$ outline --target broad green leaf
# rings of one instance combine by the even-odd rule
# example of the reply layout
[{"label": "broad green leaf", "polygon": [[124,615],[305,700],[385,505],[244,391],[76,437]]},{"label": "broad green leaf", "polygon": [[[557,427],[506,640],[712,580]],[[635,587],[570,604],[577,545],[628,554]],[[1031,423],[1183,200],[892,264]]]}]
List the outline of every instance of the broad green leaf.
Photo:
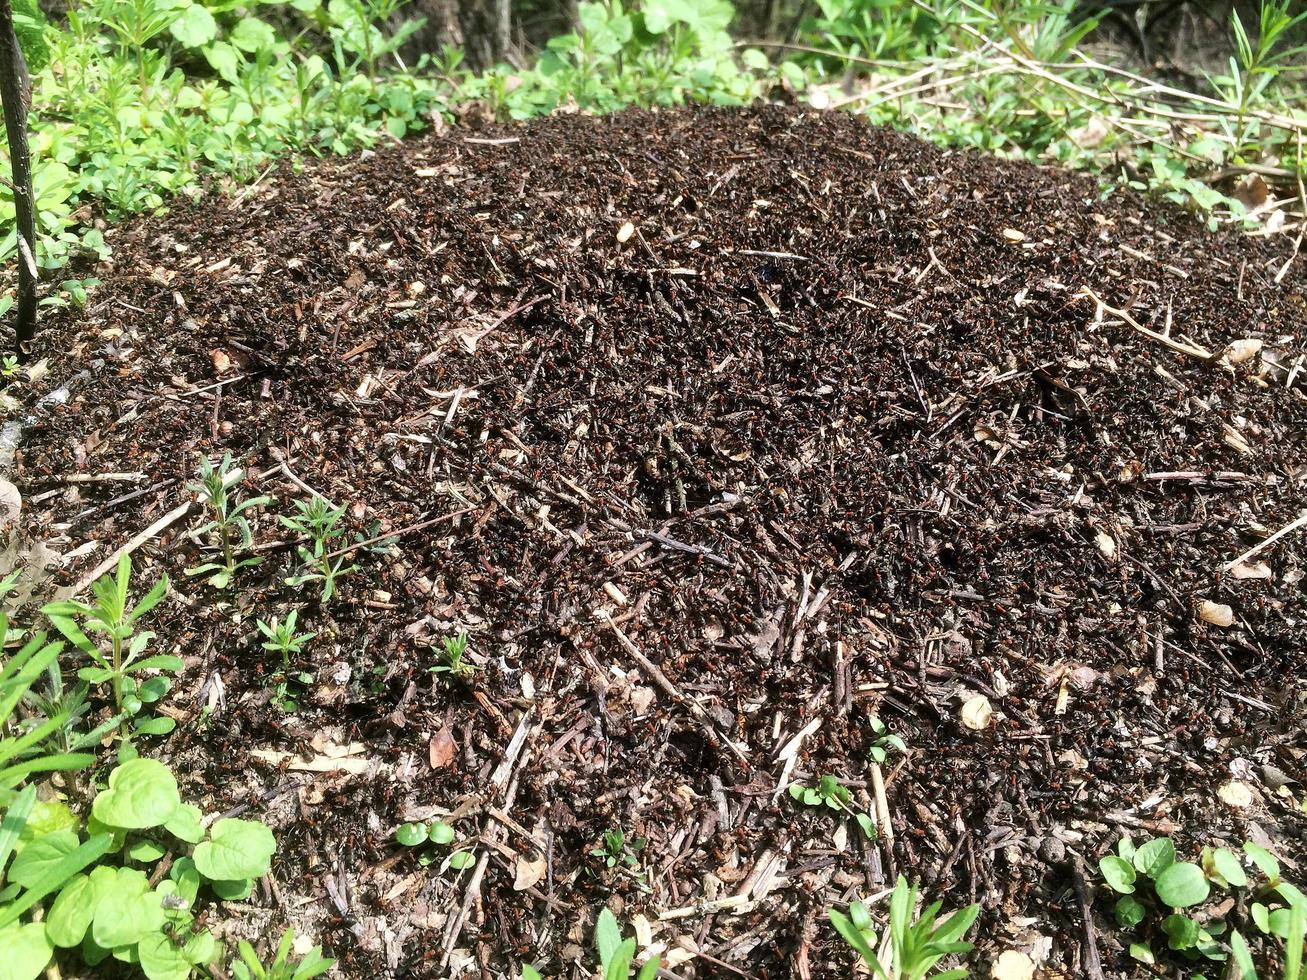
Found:
[{"label": "broad green leaf", "polygon": [[420,845],[426,842],[429,836],[428,825],[422,822],[411,822],[400,825],[396,831],[396,841],[402,845],[411,847]]},{"label": "broad green leaf", "polygon": [[1149,841],[1142,845],[1135,851],[1132,861],[1137,871],[1155,880],[1161,873],[1175,861],[1175,846],[1169,838],[1158,838]]},{"label": "broad green leaf", "polygon": [[236,880],[214,880],[209,882],[210,889],[221,899],[225,901],[242,901],[246,899],[252,894],[254,879],[238,879]]},{"label": "broad green leaf", "polygon": [[0,980],[34,980],[44,972],[53,955],[54,949],[46,934],[45,926],[41,923],[28,923],[21,925],[11,925],[0,930]]},{"label": "broad green leaf", "polygon": [[239,50],[229,43],[222,41],[217,41],[202,48],[206,60],[214,70],[226,81],[234,85],[238,83],[240,76],[240,66],[244,63],[244,59]]},{"label": "broad green leaf", "polygon": [[1198,943],[1200,930],[1197,922],[1188,917],[1177,913],[1169,916],[1162,923],[1163,931],[1168,935],[1168,944],[1171,949],[1180,950],[1190,949]]},{"label": "broad green leaf", "polygon": [[1146,909],[1140,902],[1131,896],[1127,895],[1117,901],[1114,908],[1114,915],[1119,925],[1125,928],[1132,928],[1145,919]]},{"label": "broad green leaf", "polygon": [[596,922],[595,933],[595,941],[601,966],[606,969],[622,942],[621,930],[614,915],[608,908],[604,908],[599,914]]},{"label": "broad green leaf", "polygon": [[28,786],[17,796],[5,811],[0,822],[0,873],[2,873],[22,834],[36,802],[36,786]]},{"label": "broad green leaf", "polygon": [[[64,887],[55,900],[46,919],[48,936],[57,947],[72,948],[82,943],[93,917],[97,898],[97,881],[90,876],[79,873]],[[103,874],[113,875],[112,869],[97,868]]]},{"label": "broad green leaf", "polygon": [[277,847],[274,836],[268,827],[255,821],[226,818],[217,821],[210,829],[210,837],[195,847],[193,859],[200,874],[211,880],[230,880],[260,877],[270,871],[270,860]]},{"label": "broad green leaf", "polygon": [[112,882],[106,882],[98,895],[90,934],[99,946],[112,950],[137,943],[146,936],[161,929],[165,921],[159,894],[151,890],[146,875],[137,869],[119,868]]},{"label": "broad green leaf", "polygon": [[877,963],[876,956],[871,944],[875,942],[874,934],[869,938],[856,926],[850,918],[832,907],[828,912],[828,918],[837,932],[869,967]]},{"label": "broad green leaf", "polygon": [[8,877],[28,889],[32,888],[49,870],[57,866],[66,857],[76,851],[80,843],[76,833],[69,831],[57,831],[38,838],[25,846],[15,859],[10,869]]},{"label": "broad green leaf", "polygon": [[1242,935],[1237,929],[1231,932],[1230,940],[1231,958],[1233,962],[1232,980],[1257,980],[1257,972],[1250,948]]},{"label": "broad green leaf", "polygon": [[193,963],[186,953],[184,947],[179,946],[165,933],[160,931],[149,934],[140,940],[137,949],[142,971],[149,980],[186,980],[191,976]]},{"label": "broad green leaf", "polygon": [[452,842],[455,837],[455,832],[452,826],[442,821],[436,821],[431,824],[429,829],[430,839],[433,843],[440,845],[446,845]]},{"label": "broad green leaf", "polygon": [[1246,885],[1248,881],[1246,873],[1238,857],[1228,849],[1220,848],[1210,852],[1210,870],[1220,877],[1223,883],[1230,886],[1241,887]]},{"label": "broad green leaf", "polygon": [[256,17],[247,16],[241,19],[228,36],[230,43],[247,52],[252,53],[272,48],[276,43],[276,33],[270,24]]},{"label": "broad green leaf", "polygon": [[123,853],[131,860],[143,864],[154,864],[168,852],[154,840],[146,839],[140,839],[132,842]]},{"label": "broad green leaf", "polygon": [[1278,862],[1268,850],[1252,842],[1246,842],[1243,846],[1244,851],[1267,879],[1273,884],[1278,882],[1280,875],[1280,870]]},{"label": "broad green leaf", "polygon": [[166,765],[154,760],[138,758],[119,765],[110,775],[108,789],[97,796],[92,807],[92,814],[103,824],[109,827],[128,829],[144,829],[163,825],[171,818],[181,804],[176,779]]},{"label": "broad green leaf", "polygon": [[65,856],[46,870],[44,874],[15,901],[7,905],[0,905],[0,929],[13,923],[27,910],[61,887],[75,875],[100,858],[109,848],[112,839],[106,834],[97,834],[88,839],[73,852]]},{"label": "broad green leaf", "polygon": [[1104,880],[1113,891],[1124,894],[1130,894],[1134,892],[1137,873],[1133,865],[1123,858],[1110,854],[1102,857],[1099,862],[1099,868]]},{"label": "broad green leaf", "polygon": [[604,974],[605,980],[629,980],[630,968],[636,949],[636,943],[634,938],[627,938],[620,944],[606,963]]},{"label": "broad green leaf", "polygon": [[213,40],[217,35],[217,21],[201,3],[193,3],[186,7],[181,16],[170,25],[170,31],[175,38],[186,47],[199,47]]},{"label": "broad green leaf", "polygon": [[191,844],[197,844],[203,839],[204,831],[201,825],[202,813],[199,808],[191,804],[181,804],[164,825],[164,829],[183,842]]},{"label": "broad green leaf", "polygon": [[1155,890],[1160,901],[1174,908],[1185,908],[1200,904],[1207,899],[1210,892],[1210,885],[1201,868],[1189,862],[1178,862],[1168,866],[1155,880]]}]

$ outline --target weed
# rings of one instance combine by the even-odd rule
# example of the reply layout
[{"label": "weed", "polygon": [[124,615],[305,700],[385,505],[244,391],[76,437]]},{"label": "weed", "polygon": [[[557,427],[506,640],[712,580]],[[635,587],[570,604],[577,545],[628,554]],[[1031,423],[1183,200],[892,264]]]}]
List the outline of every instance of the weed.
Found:
[{"label": "weed", "polygon": [[0,947],[6,951],[5,976],[36,978],[52,960],[56,949],[76,949],[92,969],[110,957],[138,963],[147,977],[186,977],[217,959],[218,943],[195,910],[203,887],[213,900],[240,900],[252,893],[253,880],[267,873],[276,844],[271,831],[258,821],[219,818],[205,830],[200,809],[181,800],[173,773],[159,761],[138,758],[121,763],[109,775],[108,786],[95,797],[85,822],[60,802],[37,803],[35,786],[28,786],[9,804],[0,828],[0,877],[7,886],[0,891]]},{"label": "weed", "polygon": [[[1233,902],[1218,903],[1217,910],[1208,907],[1213,891],[1247,890],[1247,923],[1263,936],[1284,941],[1286,961],[1303,953],[1302,923],[1307,914],[1307,897],[1295,886],[1283,880],[1278,861],[1267,850],[1251,842],[1243,844],[1243,858],[1227,848],[1205,848],[1197,862],[1179,861],[1174,844],[1169,838],[1154,838],[1137,845],[1128,837],[1122,837],[1113,853],[1101,857],[1098,867],[1106,885],[1118,895],[1113,913],[1120,928],[1135,932],[1139,938],[1128,945],[1132,956],[1143,963],[1156,964],[1160,945],[1186,962],[1233,960],[1241,977],[1256,977],[1248,940],[1226,917]],[[1258,871],[1260,879],[1249,875],[1245,859]]]},{"label": "weed", "polygon": [[334,960],[324,958],[321,954],[321,947],[315,945],[298,963],[291,960],[290,954],[294,940],[294,930],[288,927],[282,934],[271,963],[264,965],[251,945],[245,939],[238,942],[239,960],[231,963],[231,973],[238,980],[310,980],[329,971],[334,964]]},{"label": "weed", "polygon": [[457,681],[465,681],[475,674],[480,668],[465,658],[468,645],[468,635],[461,631],[457,636],[442,638],[444,662],[429,668],[434,675],[444,674]]},{"label": "weed", "polygon": [[[395,832],[396,841],[406,847],[418,849],[418,860],[421,865],[426,866],[438,859],[440,851],[433,849],[446,847],[454,842],[456,835],[454,828],[449,824],[439,819],[427,822],[413,822],[400,825]],[[475,852],[459,848],[448,855],[446,865],[455,870],[463,870],[475,863]]]},{"label": "weed", "polygon": [[590,855],[601,859],[607,868],[625,867],[631,869],[638,869],[640,865],[639,854],[647,847],[647,840],[642,837],[634,836],[628,839],[626,833],[620,829],[604,831],[600,845],[590,851]]},{"label": "weed", "polygon": [[203,535],[216,532],[221,550],[221,562],[208,562],[186,570],[188,576],[207,576],[209,583],[216,588],[225,588],[240,568],[258,566],[263,560],[254,556],[237,560],[237,553],[252,545],[253,535],[245,513],[272,501],[270,497],[260,496],[237,502],[233,490],[243,477],[240,470],[234,469],[230,453],[225,453],[216,469],[207,458],[201,460],[199,472],[200,483],[191,485],[189,489],[200,494],[206,505],[213,512],[214,518],[197,533]]},{"label": "weed", "polygon": [[877,836],[877,830],[874,821],[868,813],[857,811],[850,806],[852,798],[851,791],[834,776],[827,775],[819,778],[817,784],[811,786],[796,782],[789,785],[789,794],[796,801],[811,807],[825,807],[852,817],[867,838],[873,841]]},{"label": "weed", "polygon": [[346,511],[346,506],[333,507],[320,497],[294,501],[295,516],[279,518],[285,527],[309,539],[309,546],[297,545],[297,553],[304,567],[301,572],[286,579],[287,584],[296,586],[309,582],[321,582],[320,602],[325,605],[332,599],[337,589],[337,580],[357,571],[357,566],[346,565],[347,555],[334,556],[330,546],[342,539],[346,532],[341,523]]},{"label": "weed", "polygon": [[[862,902],[851,902],[847,916],[835,909],[828,911],[829,918],[838,933],[881,980],[922,980],[947,955],[968,952],[973,945],[962,940],[979,914],[979,904],[973,904],[957,911],[940,922],[938,916],[943,903],[937,901],[916,916],[917,890],[900,875],[891,896],[888,922],[890,957],[888,969],[882,965],[875,952],[876,937],[870,912]],[[967,976],[967,970],[959,968],[932,975],[937,980],[958,980]]]},{"label": "weed", "polygon": [[15,376],[20,371],[21,367],[19,360],[15,355],[4,355],[0,362],[0,376],[8,378]]},{"label": "weed", "polygon": [[868,751],[868,757],[870,761],[879,764],[885,764],[891,752],[906,754],[907,750],[906,742],[899,736],[891,732],[881,719],[874,715],[869,718],[869,724],[874,740]]},{"label": "weed", "polygon": [[284,622],[275,618],[269,623],[261,619],[257,620],[256,627],[266,639],[261,645],[263,650],[280,653],[282,660],[282,669],[289,670],[291,666],[291,657],[300,655],[305,645],[317,636],[317,632],[296,633],[298,610],[290,610]]},{"label": "weed", "polygon": [[[164,654],[142,657],[154,634],[150,631],[136,632],[135,623],[162,599],[168,587],[167,575],[163,576],[147,594],[134,605],[129,604],[132,565],[129,554],[120,556],[115,575],[105,575],[92,585],[94,602],[90,604],[69,600],[47,604],[42,610],[61,634],[95,664],[78,670],[78,677],[91,684],[110,683],[116,709],[124,719],[119,731],[126,743],[129,733],[163,735],[175,728],[175,720],[166,716],[150,716],[144,709],[164,696],[172,686],[170,678],[162,674],[141,678],[146,671],[177,672],[184,664],[178,656]],[[109,650],[105,652],[87,636],[87,632],[105,637]],[[123,748],[130,755],[131,749],[125,744]]]},{"label": "weed", "polygon": [[[595,931],[595,941],[600,963],[600,975],[603,980],[628,980],[637,949],[634,937],[623,938],[622,931],[613,913],[605,907],[598,915]],[[645,962],[635,975],[637,980],[654,980],[661,965],[660,957],[654,956]]]}]

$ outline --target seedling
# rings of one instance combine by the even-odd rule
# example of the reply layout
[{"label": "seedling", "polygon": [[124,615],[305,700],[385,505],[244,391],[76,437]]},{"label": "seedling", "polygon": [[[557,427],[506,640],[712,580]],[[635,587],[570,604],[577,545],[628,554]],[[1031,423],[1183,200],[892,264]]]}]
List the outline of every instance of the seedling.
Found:
[{"label": "seedling", "polygon": [[280,518],[283,525],[309,539],[309,545],[297,544],[297,553],[305,569],[286,580],[287,584],[295,586],[314,581],[323,583],[320,602],[326,605],[336,593],[338,579],[357,571],[357,566],[346,565],[346,555],[337,555],[333,564],[331,544],[340,540],[346,532],[341,525],[346,509],[344,505],[334,508],[320,498],[314,498],[293,502],[297,512],[294,516]]},{"label": "seedling", "polygon": [[623,867],[633,869],[639,869],[639,854],[647,847],[647,839],[636,836],[628,839],[626,833],[620,829],[604,831],[601,844],[590,851],[590,855],[602,859],[607,868]]},{"label": "seedling", "polygon": [[868,757],[870,761],[879,764],[885,764],[891,752],[906,754],[907,750],[906,742],[897,734],[891,733],[879,716],[874,715],[869,718],[869,723],[874,739],[872,744],[868,751]]},{"label": "seedling", "polygon": [[789,785],[790,797],[803,804],[812,807],[825,807],[852,817],[869,841],[877,838],[877,828],[870,814],[853,809],[850,805],[852,798],[851,791],[834,776],[827,775],[820,777],[815,787],[796,782]]},{"label": "seedling", "polygon": [[201,460],[199,473],[200,483],[190,485],[189,489],[199,494],[215,517],[197,533],[204,535],[216,532],[221,550],[221,561],[211,561],[186,570],[187,576],[206,576],[210,584],[217,588],[225,588],[240,568],[258,566],[263,560],[257,557],[237,558],[237,553],[249,547],[253,540],[252,532],[245,514],[254,508],[270,503],[272,498],[260,496],[237,502],[232,491],[242,478],[241,472],[234,469],[230,453],[225,453],[216,469],[207,458]]},{"label": "seedling", "polygon": [[[1216,914],[1203,910],[1214,890],[1247,889],[1251,900],[1247,905],[1249,918],[1260,934],[1284,940],[1286,965],[1296,956],[1301,961],[1303,942],[1302,926],[1307,915],[1307,897],[1295,886],[1281,879],[1279,863],[1267,850],[1251,842],[1243,844],[1244,855],[1265,879],[1253,880],[1239,855],[1226,848],[1205,848],[1198,863],[1178,861],[1175,846],[1169,838],[1151,839],[1137,846],[1128,836],[1119,839],[1115,853],[1100,858],[1099,869],[1107,886],[1118,896],[1113,915],[1123,930],[1140,930],[1140,939],[1128,945],[1133,958],[1152,965],[1157,961],[1153,943],[1165,940],[1165,947],[1187,961],[1232,959],[1237,971],[1230,975],[1251,979],[1257,977],[1247,939]],[[1298,980],[1299,970],[1284,975]]]},{"label": "seedling", "polygon": [[[876,955],[876,936],[870,912],[861,901],[851,902],[847,916],[835,909],[829,910],[829,918],[836,931],[880,980],[923,980],[944,956],[970,951],[972,944],[962,940],[977,917],[980,908],[977,903],[960,909],[941,921],[936,921],[943,903],[937,901],[914,918],[918,894],[915,886],[910,886],[904,876],[899,876],[891,896],[889,913],[890,961],[887,970]],[[958,968],[931,975],[934,980],[960,980],[968,975],[966,969]]]},{"label": "seedling", "polygon": [[[456,834],[452,826],[442,820],[435,820],[428,822],[413,822],[400,825],[395,832],[396,841],[404,846],[418,849],[418,861],[424,867],[429,865],[439,858],[440,852],[436,849],[446,847],[454,842]],[[455,870],[463,870],[475,863],[475,852],[459,848],[448,855],[446,860],[447,866]]]},{"label": "seedling", "polygon": [[245,940],[240,940],[238,944],[239,961],[232,961],[231,971],[236,980],[310,980],[329,971],[336,961],[322,957],[320,946],[315,946],[297,963],[291,960],[290,955],[294,939],[294,928],[287,928],[283,933],[271,963],[265,966],[260,960],[254,948]]},{"label": "seedling", "polygon": [[13,355],[4,355],[0,362],[0,374],[7,378],[12,377],[17,374],[21,366],[17,357]]},{"label": "seedling", "polygon": [[[151,631],[136,632],[135,623],[162,600],[169,584],[166,574],[134,607],[128,604],[132,568],[129,555],[123,554],[119,560],[115,576],[103,576],[92,585],[95,603],[89,604],[69,600],[47,604],[42,610],[62,635],[95,664],[78,670],[78,677],[92,684],[110,682],[117,711],[124,718],[120,733],[126,740],[130,730],[139,734],[160,735],[171,732],[176,722],[167,716],[151,716],[144,712],[144,706],[158,701],[170,689],[171,679],[160,674],[141,680],[139,675],[152,670],[175,672],[183,668],[183,660],[173,655],[141,656],[154,635]],[[103,635],[109,650],[103,651],[86,633]]]},{"label": "seedling", "polygon": [[[621,928],[612,912],[605,907],[598,915],[595,931],[595,942],[600,962],[600,976],[605,980],[629,980],[637,947],[635,937],[623,938]],[[655,956],[645,962],[635,975],[636,980],[654,980],[662,963],[660,957]],[[529,976],[524,967],[524,980]]]},{"label": "seedling", "polygon": [[283,671],[291,668],[291,655],[301,655],[303,646],[316,637],[316,632],[296,633],[298,610],[291,610],[283,623],[276,618],[269,623],[259,618],[256,624],[258,629],[267,639],[261,644],[262,649],[281,653]]},{"label": "seedling", "polygon": [[468,635],[461,631],[457,636],[442,638],[444,662],[430,668],[433,674],[447,674],[452,680],[465,681],[475,674],[479,667],[468,660],[464,659],[468,644]]}]

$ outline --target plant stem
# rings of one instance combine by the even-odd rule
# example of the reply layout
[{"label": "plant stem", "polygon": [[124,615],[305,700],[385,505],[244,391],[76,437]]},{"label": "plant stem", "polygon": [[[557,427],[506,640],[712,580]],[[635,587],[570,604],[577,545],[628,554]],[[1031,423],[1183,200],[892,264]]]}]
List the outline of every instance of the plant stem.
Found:
[{"label": "plant stem", "polygon": [[16,329],[18,355],[21,360],[36,330],[38,272],[35,253],[37,244],[30,154],[26,131],[27,113],[30,100],[30,82],[24,58],[15,33],[11,0],[0,0],[0,91],[13,179],[12,187],[16,212],[19,278]]}]

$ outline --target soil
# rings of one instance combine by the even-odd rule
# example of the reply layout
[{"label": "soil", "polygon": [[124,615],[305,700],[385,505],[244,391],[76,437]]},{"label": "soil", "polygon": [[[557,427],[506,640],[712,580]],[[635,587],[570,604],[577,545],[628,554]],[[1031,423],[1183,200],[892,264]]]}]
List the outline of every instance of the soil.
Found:
[{"label": "soil", "polygon": [[[846,976],[852,959],[825,921],[830,905],[881,892],[902,872],[950,907],[980,901],[976,973],[1006,948],[1027,951],[1049,975],[1130,975],[1126,935],[1112,925],[1094,865],[1118,835],[1170,834],[1182,853],[1251,839],[1271,845],[1295,874],[1304,848],[1304,530],[1290,531],[1229,573],[1223,566],[1296,519],[1307,498],[1307,282],[1289,237],[1210,234],[1191,217],[1086,177],[940,148],[839,115],[761,108],[561,116],[518,127],[452,131],[383,151],[281,171],[236,196],[215,195],[109,232],[114,256],[86,310],[55,315],[41,334],[37,378],[12,389],[32,414],[10,474],[24,496],[27,534],[63,555],[52,584],[69,584],[188,498],[199,457],[227,452],[250,474],[240,493],[277,498],[253,517],[260,564],[223,592],[183,573],[208,553],[199,503],[132,552],[142,584],[167,571],[174,588],[149,625],[188,662],[168,703],[179,731],[153,747],[206,809],[261,814],[280,836],[275,873],[236,928],[272,934],[288,921],[325,945],[347,977],[498,975],[529,958],[551,976],[583,974],[595,911],[606,904],[664,951],[669,976]],[[350,534],[398,537],[351,553],[358,568],[324,607],[313,583],[294,587],[294,536],[276,520],[309,488],[346,508]],[[314,638],[297,668],[315,675],[292,714],[273,703],[279,656],[260,649],[255,623],[295,609]],[[394,843],[400,822],[444,815],[478,863],[460,871]],[[880,827],[874,842],[832,808],[800,806],[785,787],[837,775]],[[464,681],[429,672],[460,630],[479,669]],[[617,829],[647,842],[632,868],[591,855]],[[872,767],[873,715],[907,744]]]}]

